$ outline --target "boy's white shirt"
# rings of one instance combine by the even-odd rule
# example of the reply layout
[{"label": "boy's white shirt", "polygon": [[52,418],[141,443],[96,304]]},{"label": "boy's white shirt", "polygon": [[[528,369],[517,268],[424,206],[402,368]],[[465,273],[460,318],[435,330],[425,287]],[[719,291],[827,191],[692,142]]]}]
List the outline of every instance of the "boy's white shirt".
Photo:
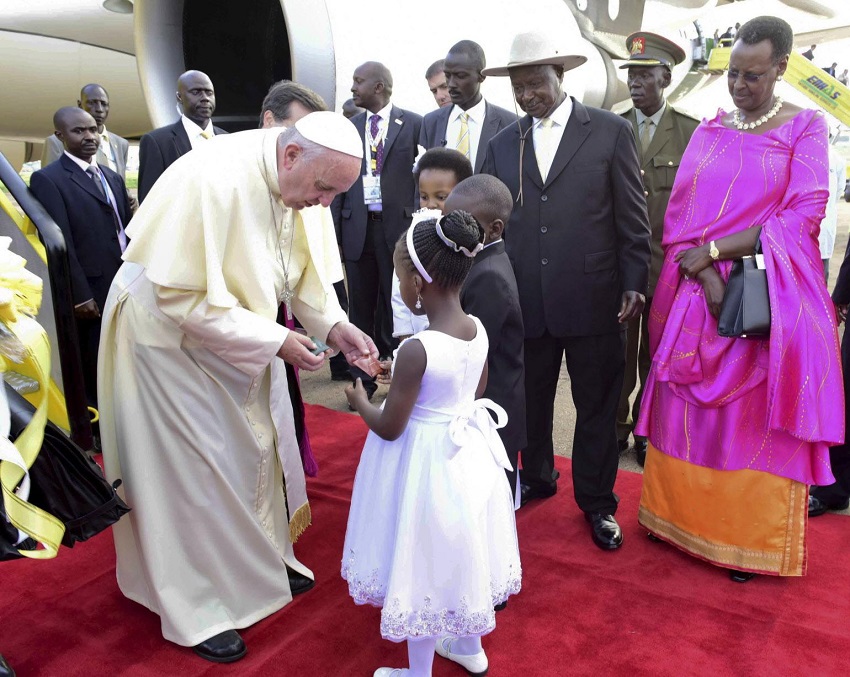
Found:
[{"label": "boy's white shirt", "polygon": [[413,335],[427,328],[429,324],[428,315],[416,315],[407,307],[402,299],[400,291],[400,281],[394,269],[393,273],[391,303],[392,303],[393,325],[393,336],[396,337]]}]

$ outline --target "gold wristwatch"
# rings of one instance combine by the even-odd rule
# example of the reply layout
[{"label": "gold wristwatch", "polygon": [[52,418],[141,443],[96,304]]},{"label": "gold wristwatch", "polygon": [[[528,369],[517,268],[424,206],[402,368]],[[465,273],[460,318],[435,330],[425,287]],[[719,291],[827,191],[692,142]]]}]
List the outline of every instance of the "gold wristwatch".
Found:
[{"label": "gold wristwatch", "polygon": [[715,261],[719,260],[720,253],[713,239],[709,244],[709,254],[711,258]]}]

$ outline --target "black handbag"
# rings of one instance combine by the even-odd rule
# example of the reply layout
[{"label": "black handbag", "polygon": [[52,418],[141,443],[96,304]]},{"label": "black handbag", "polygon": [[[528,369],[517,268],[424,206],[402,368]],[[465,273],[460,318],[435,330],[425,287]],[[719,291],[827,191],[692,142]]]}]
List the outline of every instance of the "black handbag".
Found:
[{"label": "black handbag", "polygon": [[[77,542],[87,540],[119,520],[130,509],[115,491],[121,480],[112,485],[105,479],[98,465],[57,427],[48,421],[41,449],[30,470],[31,487],[28,501],[53,515],[66,525],[62,544],[70,548]],[[35,410],[32,405],[7,384],[5,384],[11,418],[10,439],[14,440],[28,424]],[[19,532],[6,521],[2,498],[0,496],[0,561],[21,557],[16,550],[34,546],[34,542],[14,546]]]},{"label": "black handbag", "polygon": [[756,241],[753,255],[734,260],[730,272],[718,320],[718,334],[725,337],[756,338],[769,337],[771,316],[769,295],[766,271],[764,267],[760,236]]}]

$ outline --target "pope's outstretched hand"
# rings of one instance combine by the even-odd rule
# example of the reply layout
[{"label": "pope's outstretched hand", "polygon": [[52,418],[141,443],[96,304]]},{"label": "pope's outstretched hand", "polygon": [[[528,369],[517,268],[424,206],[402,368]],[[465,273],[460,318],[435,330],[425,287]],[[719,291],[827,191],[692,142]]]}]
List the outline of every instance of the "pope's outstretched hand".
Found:
[{"label": "pope's outstretched hand", "polygon": [[349,322],[338,322],[329,332],[327,342],[332,346],[340,350],[345,356],[349,364],[358,366],[368,373],[374,374],[373,365],[377,365],[378,352],[373,340],[366,334]]}]

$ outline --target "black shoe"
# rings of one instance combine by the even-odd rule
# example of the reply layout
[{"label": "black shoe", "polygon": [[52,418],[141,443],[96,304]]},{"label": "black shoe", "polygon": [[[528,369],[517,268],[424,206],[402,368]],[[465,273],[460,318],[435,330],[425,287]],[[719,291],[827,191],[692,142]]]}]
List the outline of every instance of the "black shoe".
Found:
[{"label": "black shoe", "polygon": [[617,443],[618,447],[618,452],[621,454],[625,453],[629,448],[629,444],[628,439],[622,440],[618,439]]},{"label": "black shoe", "polygon": [[622,546],[623,537],[622,532],[618,524],[613,515],[594,512],[592,513],[585,513],[585,519],[591,524],[592,538],[594,543],[600,548],[604,550],[615,550]]},{"label": "black shoe", "polygon": [[850,500],[837,504],[832,504],[820,499],[817,496],[810,494],[808,498],[808,517],[815,517],[825,514],[828,510],[846,510],[850,505]]},{"label": "black shoe", "polygon": [[757,573],[751,572],[747,572],[729,569],[730,579],[734,582],[743,583],[747,582],[755,577]]},{"label": "black shoe", "polygon": [[647,438],[636,438],[634,447],[635,449],[637,463],[642,467],[644,467],[646,457],[647,449]]},{"label": "black shoe", "polygon": [[314,580],[302,574],[287,566],[287,571],[290,589],[293,597],[306,592],[313,588],[316,585]]},{"label": "black shoe", "polygon": [[239,633],[234,630],[228,630],[212,637],[193,647],[196,654],[209,661],[219,663],[227,663],[234,662],[244,657],[247,652],[247,648]]},{"label": "black shoe", "polygon": [[507,604],[507,600],[495,606],[494,609],[495,612],[503,611],[506,608]]},{"label": "black shoe", "polygon": [[647,537],[651,542],[655,543],[659,543],[663,542],[662,539],[657,536],[651,532],[647,532]]},{"label": "black shoe", "polygon": [[0,677],[15,677],[15,673],[3,657],[4,656],[0,655]]},{"label": "black shoe", "polygon": [[550,485],[540,484],[531,485],[523,483],[520,484],[520,505],[521,507],[531,500],[536,499],[542,499],[551,497],[555,495],[557,491],[557,483],[553,482]]}]

